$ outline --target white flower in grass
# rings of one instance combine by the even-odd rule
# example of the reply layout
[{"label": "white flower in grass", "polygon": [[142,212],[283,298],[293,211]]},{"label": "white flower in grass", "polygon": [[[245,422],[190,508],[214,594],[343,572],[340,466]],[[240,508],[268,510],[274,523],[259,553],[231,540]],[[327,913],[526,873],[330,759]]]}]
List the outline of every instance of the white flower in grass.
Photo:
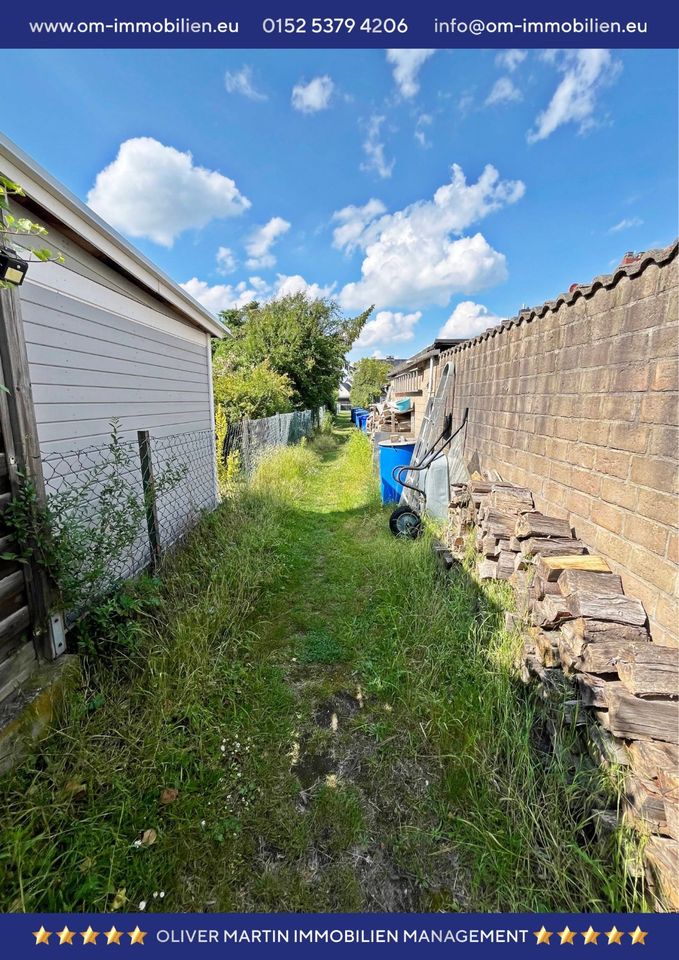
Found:
[{"label": "white flower in grass", "polygon": [[146,908],[147,903],[144,899],[139,903],[138,908],[140,911],[144,911]]}]

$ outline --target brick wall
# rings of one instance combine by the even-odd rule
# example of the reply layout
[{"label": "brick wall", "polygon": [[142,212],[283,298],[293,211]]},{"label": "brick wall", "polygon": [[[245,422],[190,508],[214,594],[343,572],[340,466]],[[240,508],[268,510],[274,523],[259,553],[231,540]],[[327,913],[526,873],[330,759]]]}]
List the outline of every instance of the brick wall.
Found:
[{"label": "brick wall", "polygon": [[455,367],[454,422],[459,422],[464,407],[470,407],[465,450],[466,461],[478,450],[482,468],[496,469],[504,479],[530,487],[540,511],[567,518],[590,549],[603,555],[622,576],[626,593],[642,600],[648,612],[654,641],[678,645],[679,609],[677,603],[678,541],[677,537],[678,365],[677,245],[646,255],[640,263],[528,312],[445,354]]}]

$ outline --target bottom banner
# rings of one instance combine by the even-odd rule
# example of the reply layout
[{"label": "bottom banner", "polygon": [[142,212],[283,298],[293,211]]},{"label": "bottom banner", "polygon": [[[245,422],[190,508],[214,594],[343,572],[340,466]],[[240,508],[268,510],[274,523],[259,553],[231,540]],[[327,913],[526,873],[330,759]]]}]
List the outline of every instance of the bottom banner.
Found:
[{"label": "bottom banner", "polygon": [[476,956],[495,955],[524,956],[537,950],[547,956],[568,947],[566,955],[586,949],[589,954],[614,947],[613,956],[643,947],[645,956],[667,956],[679,933],[678,916],[667,914],[211,914],[14,914],[0,916],[0,956],[12,957],[64,955],[85,950],[94,955],[94,947],[106,953],[111,946],[127,951],[143,949],[143,956],[190,956],[236,952],[248,957],[317,955],[318,949],[361,956],[378,952],[383,956],[439,956],[452,950],[473,952]]}]

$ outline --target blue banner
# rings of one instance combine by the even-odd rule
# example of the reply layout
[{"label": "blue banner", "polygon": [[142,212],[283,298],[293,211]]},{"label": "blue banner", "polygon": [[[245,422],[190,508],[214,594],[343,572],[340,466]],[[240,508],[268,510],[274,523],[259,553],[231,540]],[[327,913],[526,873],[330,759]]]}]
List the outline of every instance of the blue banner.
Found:
[{"label": "blue banner", "polygon": [[247,957],[285,957],[316,956],[321,949],[337,955],[398,957],[447,956],[461,952],[479,957],[515,957],[560,955],[561,947],[567,947],[566,956],[578,955],[593,956],[614,946],[613,956],[628,955],[650,957],[668,957],[677,925],[675,915],[655,914],[366,914],[306,915],[274,914],[140,914],[64,914],[6,915],[0,919],[3,956],[15,958],[65,956],[75,953],[96,956],[95,949],[107,956],[108,947],[115,946],[143,957],[241,955]]},{"label": "blue banner", "polygon": [[458,3],[445,0],[427,5],[414,5],[401,1],[364,4],[351,0],[290,0],[290,4],[266,3],[162,2],[157,0],[106,2],[95,5],[83,2],[55,4],[39,0],[26,6],[3,5],[2,46],[6,48],[369,48],[578,48],[582,47],[667,48],[677,47],[677,8],[670,5],[645,5],[624,0],[593,4],[576,2],[546,9],[545,4],[527,1],[502,5],[496,2]]}]

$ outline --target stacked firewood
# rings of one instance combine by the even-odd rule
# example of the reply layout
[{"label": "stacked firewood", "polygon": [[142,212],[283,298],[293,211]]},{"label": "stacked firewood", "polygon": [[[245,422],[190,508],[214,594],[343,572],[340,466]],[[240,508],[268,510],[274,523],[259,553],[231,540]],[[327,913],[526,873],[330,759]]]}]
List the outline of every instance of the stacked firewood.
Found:
[{"label": "stacked firewood", "polygon": [[537,680],[541,694],[548,699],[557,691],[565,707],[588,731],[590,743],[600,760],[621,765],[625,770],[625,819],[650,836],[644,848],[647,865],[664,902],[679,910],[679,892],[674,881],[679,872],[679,649],[652,643],[642,602],[624,595],[621,579],[602,557],[589,555],[586,545],[575,537],[567,521],[536,512],[530,490],[508,484],[472,477],[468,490],[477,525],[478,573],[481,578],[510,580],[517,594],[517,612],[509,620],[523,622],[525,639],[520,667],[523,680]]}]

